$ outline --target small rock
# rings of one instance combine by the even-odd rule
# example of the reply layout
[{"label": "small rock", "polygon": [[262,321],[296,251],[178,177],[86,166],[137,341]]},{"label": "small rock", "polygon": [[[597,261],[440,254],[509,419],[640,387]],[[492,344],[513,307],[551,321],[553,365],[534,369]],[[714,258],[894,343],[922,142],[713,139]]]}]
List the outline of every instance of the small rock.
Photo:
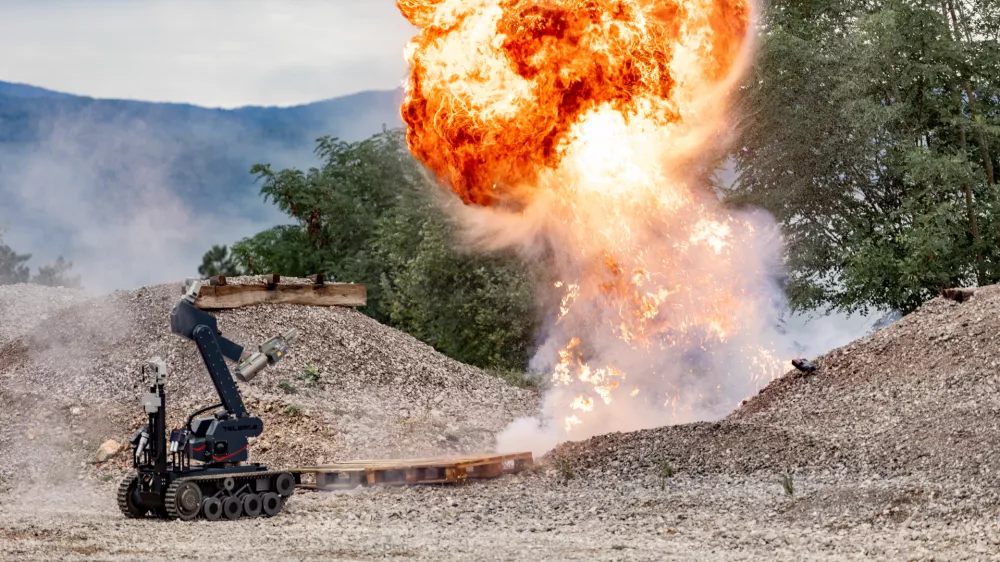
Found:
[{"label": "small rock", "polygon": [[96,460],[99,462],[106,462],[108,459],[113,458],[118,455],[121,450],[122,446],[121,444],[114,440],[107,440],[99,448],[96,454]]}]

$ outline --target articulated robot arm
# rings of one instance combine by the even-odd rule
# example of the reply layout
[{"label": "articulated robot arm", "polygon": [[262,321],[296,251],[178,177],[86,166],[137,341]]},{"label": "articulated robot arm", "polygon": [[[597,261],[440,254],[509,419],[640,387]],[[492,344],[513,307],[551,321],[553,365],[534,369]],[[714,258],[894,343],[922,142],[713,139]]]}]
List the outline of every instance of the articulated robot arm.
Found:
[{"label": "articulated robot arm", "polygon": [[268,366],[280,361],[287,352],[288,346],[297,336],[297,330],[291,330],[262,344],[257,352],[246,354],[243,347],[221,336],[214,316],[194,306],[194,301],[201,287],[201,282],[194,282],[180,301],[178,301],[171,312],[171,329],[173,333],[195,341],[225,410],[234,417],[241,418],[248,415],[244,404],[225,360],[239,362],[234,374],[242,381],[248,382]]}]

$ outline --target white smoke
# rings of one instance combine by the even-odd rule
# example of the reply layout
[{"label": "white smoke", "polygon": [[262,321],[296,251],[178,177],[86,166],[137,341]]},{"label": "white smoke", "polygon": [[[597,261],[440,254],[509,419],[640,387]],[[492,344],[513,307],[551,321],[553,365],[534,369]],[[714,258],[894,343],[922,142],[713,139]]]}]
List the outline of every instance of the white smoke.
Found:
[{"label": "white smoke", "polygon": [[[544,394],[539,417],[517,420],[497,438],[498,451],[528,450],[541,454],[564,440],[577,440],[600,434],[721,418],[783,371],[792,355],[791,343],[781,331],[781,320],[787,305],[777,281],[780,275],[781,238],[774,222],[765,212],[730,213],[706,195],[694,204],[657,216],[641,216],[645,209],[627,204],[609,213],[628,224],[628,245],[614,249],[612,267],[604,261],[607,238],[593,231],[595,225],[556,221],[557,211],[543,204],[516,215],[490,209],[464,208],[461,215],[471,238],[490,247],[513,246],[536,258],[549,248],[547,265],[564,284],[558,289],[563,296],[561,310],[549,311],[549,321],[531,364],[532,370],[552,374],[552,387]],[[647,311],[649,318],[637,319],[633,315]],[[567,428],[570,417],[580,422]],[[640,215],[622,218],[624,212]]]}]

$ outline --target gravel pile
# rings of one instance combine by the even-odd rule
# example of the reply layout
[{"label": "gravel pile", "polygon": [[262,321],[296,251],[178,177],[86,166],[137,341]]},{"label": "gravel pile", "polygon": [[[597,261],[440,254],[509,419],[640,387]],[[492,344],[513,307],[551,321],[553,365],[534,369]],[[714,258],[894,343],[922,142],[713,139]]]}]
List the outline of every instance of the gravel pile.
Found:
[{"label": "gravel pile", "polygon": [[[229,523],[222,534],[214,524],[122,520],[111,498],[119,470],[86,468],[87,474],[67,473],[64,480],[87,479],[89,492],[63,496],[0,494],[0,560],[187,560],[203,555],[205,543],[232,556],[260,560],[314,559],[513,560],[1000,560],[1000,375],[1000,287],[988,287],[963,304],[937,299],[893,326],[815,360],[815,374],[788,373],[721,421],[607,435],[558,447],[534,469],[517,476],[465,486],[363,489],[342,493],[299,492],[280,518]],[[295,463],[382,453],[409,454],[485,446],[508,420],[533,411],[537,397],[433,353],[432,349],[349,310],[273,306],[219,313],[221,330],[236,341],[253,344],[288,328],[299,327],[303,337],[290,360],[243,387],[251,410],[266,419],[266,440],[254,444],[257,459]],[[69,442],[107,435],[136,424],[137,367],[147,355],[162,354],[172,368],[171,391],[181,402],[202,403],[214,397],[193,346],[166,333],[165,314],[181,290],[179,285],[144,289],[65,309],[32,333],[0,349],[0,425],[21,424],[13,433],[36,432],[29,443],[51,447],[57,437],[36,434],[50,421],[67,420]],[[0,466],[14,456],[8,432],[0,432]],[[309,363],[321,374],[314,384],[302,374]],[[91,474],[114,475],[105,484]],[[65,361],[85,354],[86,362]]]},{"label": "gravel pile", "polygon": [[[479,369],[451,360],[416,339],[380,324],[353,309],[266,305],[215,313],[224,336],[249,348],[294,327],[300,334],[288,358],[241,387],[248,410],[265,419],[265,432],[251,447],[252,459],[281,466],[305,465],[349,459],[442,454],[493,449],[493,435],[516,417],[532,413],[538,401],[535,393],[509,386]],[[178,426],[189,412],[218,401],[195,344],[169,333],[168,312],[184,291],[182,283],[117,292],[104,297],[71,304],[39,321],[31,332],[0,346],[0,470],[44,476],[50,465],[27,452],[45,450],[44,459],[62,453],[79,456],[94,452],[105,439],[125,440],[144,418],[137,400],[145,385],[139,370],[148,358],[160,355],[168,364],[168,422]],[[92,467],[72,463],[91,478]],[[234,284],[260,281],[247,278],[229,280]],[[282,283],[310,282],[283,278]]]},{"label": "gravel pile", "polygon": [[918,475],[924,480],[939,482],[1000,482],[1000,286],[981,288],[972,299],[962,304],[939,297],[897,323],[814,361],[819,370],[809,375],[794,370],[775,381],[719,423],[660,428],[628,434],[612,434],[561,447],[553,454],[597,475],[626,477],[638,470],[653,469],[665,463],[692,474],[748,475],[758,471],[802,471],[839,476],[891,478]]},{"label": "gravel pile", "polygon": [[15,285],[0,285],[0,346],[29,333],[40,323],[46,321],[52,314],[65,307],[85,301],[89,298],[87,294],[79,290],[56,287],[47,287],[29,284],[19,284]]}]

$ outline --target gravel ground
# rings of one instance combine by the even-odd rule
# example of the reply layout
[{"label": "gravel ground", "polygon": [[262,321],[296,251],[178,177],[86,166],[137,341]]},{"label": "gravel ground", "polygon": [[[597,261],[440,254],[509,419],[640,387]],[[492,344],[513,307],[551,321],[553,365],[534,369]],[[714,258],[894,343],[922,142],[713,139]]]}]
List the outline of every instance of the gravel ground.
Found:
[{"label": "gravel ground", "polygon": [[71,509],[0,507],[0,558],[7,560],[190,560],[222,552],[229,558],[259,560],[763,560],[1000,560],[1000,528],[995,515],[964,499],[905,480],[844,481],[838,478],[810,478],[793,497],[786,496],[777,480],[758,475],[752,478],[675,476],[662,488],[655,477],[603,483],[579,477],[563,485],[557,475],[542,473],[459,487],[416,487],[408,489],[366,489],[343,493],[299,493],[279,518],[248,520],[221,524],[123,520],[110,506]]},{"label": "gravel ground", "polygon": [[[0,470],[7,470],[7,493],[0,492],[0,560],[188,560],[212,552],[258,560],[346,559],[509,560],[532,559],[609,560],[1000,560],[1000,378],[995,371],[1000,355],[1000,287],[985,288],[964,304],[938,299],[894,325],[816,360],[816,374],[788,373],[721,421],[607,435],[558,447],[528,473],[464,486],[358,490],[350,493],[299,493],[278,518],[220,524],[124,520],[113,505],[113,488],[124,468],[117,460],[99,467],[79,459],[103,438],[120,435],[137,422],[135,366],[153,352],[163,355],[172,369],[171,390],[184,405],[211,390],[189,344],[166,335],[165,313],[180,291],[180,285],[140,289],[62,311],[27,336],[0,347]],[[256,443],[256,458],[285,465],[362,456],[447,452],[488,447],[493,433],[513,418],[532,411],[538,397],[438,355],[428,347],[350,310],[274,306],[220,313],[220,327],[227,336],[249,344],[294,326],[304,333],[293,359],[244,386],[251,409],[265,418],[267,441]],[[30,452],[56,452],[71,468],[59,471]],[[320,367],[320,382],[312,388],[299,376],[306,363]],[[51,359],[89,354],[83,366]],[[290,415],[290,404],[301,404],[306,415]],[[113,351],[93,349],[101,341],[114,342]]]},{"label": "gravel ground", "polygon": [[0,286],[0,337],[0,346],[32,332],[38,324],[45,321],[60,309],[86,301],[90,298],[86,293],[73,289],[46,287],[28,284]]}]

